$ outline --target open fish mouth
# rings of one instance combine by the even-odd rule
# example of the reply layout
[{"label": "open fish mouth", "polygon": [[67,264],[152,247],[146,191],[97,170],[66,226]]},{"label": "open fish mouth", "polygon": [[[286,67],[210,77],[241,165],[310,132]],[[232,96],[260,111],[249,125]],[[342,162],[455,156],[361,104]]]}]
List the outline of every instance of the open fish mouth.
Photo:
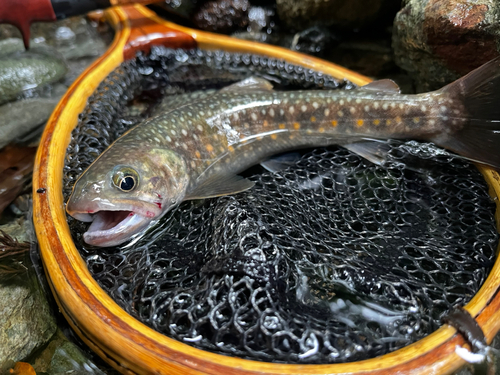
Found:
[{"label": "open fish mouth", "polygon": [[92,215],[93,219],[92,223],[88,229],[83,235],[84,241],[88,244],[96,246],[114,246],[122,243],[129,239],[131,235],[138,233],[148,226],[152,219],[151,218],[142,216],[132,211],[98,211]]},{"label": "open fish mouth", "polygon": [[142,215],[142,212],[138,212],[124,209],[119,210],[100,210],[86,213],[80,212],[70,212],[71,216],[80,221],[91,223],[87,231],[83,234],[83,238],[86,243],[91,245],[105,247],[116,246],[130,239],[132,235],[139,233],[149,225],[157,214],[147,211],[147,216]]}]

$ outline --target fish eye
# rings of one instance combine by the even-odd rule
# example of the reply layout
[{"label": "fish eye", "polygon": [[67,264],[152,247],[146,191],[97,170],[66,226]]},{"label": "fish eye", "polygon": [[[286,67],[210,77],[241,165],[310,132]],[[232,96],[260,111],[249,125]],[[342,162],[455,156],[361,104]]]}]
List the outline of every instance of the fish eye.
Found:
[{"label": "fish eye", "polygon": [[112,178],[113,183],[115,187],[122,191],[127,192],[134,190],[137,185],[139,178],[138,174],[133,168],[121,166],[116,166]]}]

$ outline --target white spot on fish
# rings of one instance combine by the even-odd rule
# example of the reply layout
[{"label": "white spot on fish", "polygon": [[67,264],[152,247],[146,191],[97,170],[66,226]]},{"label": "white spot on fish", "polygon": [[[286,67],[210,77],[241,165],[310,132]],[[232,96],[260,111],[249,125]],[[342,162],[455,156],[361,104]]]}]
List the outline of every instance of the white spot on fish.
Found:
[{"label": "white spot on fish", "polygon": [[425,112],[427,109],[425,105],[422,105],[420,109],[421,109],[421,111]]},{"label": "white spot on fish", "polygon": [[356,101],[357,104],[360,104],[361,103],[361,99],[359,98],[357,98]]},{"label": "white spot on fish", "polygon": [[306,105],[302,105],[301,108],[302,112],[306,112],[307,108],[307,106]]},{"label": "white spot on fish", "polygon": [[399,106],[400,109],[404,109],[404,104],[402,103],[400,103]]},{"label": "white spot on fish", "polygon": [[447,111],[447,107],[445,106],[441,106],[440,109],[442,112],[446,112]]},{"label": "white spot on fish", "polygon": [[384,103],[382,106],[383,110],[387,110],[388,108],[388,103]]},{"label": "white spot on fish", "polygon": [[289,109],[290,114],[293,114],[295,110],[293,106],[290,106]]},{"label": "white spot on fish", "polygon": [[203,131],[203,127],[201,125],[197,125],[197,128],[200,132]]},{"label": "white spot on fish", "polygon": [[283,116],[284,116],[284,109],[280,109],[280,115]]},{"label": "white spot on fish", "polygon": [[350,109],[349,110],[351,114],[354,114],[356,111],[355,107],[350,107]]},{"label": "white spot on fish", "polygon": [[341,117],[344,115],[343,111],[338,111],[338,116],[342,116]]},{"label": "white spot on fish", "polygon": [[319,104],[317,102],[313,102],[312,105],[316,110],[319,106]]},{"label": "white spot on fish", "polygon": [[187,136],[187,131],[185,129],[181,129],[183,130],[181,131],[184,136]]},{"label": "white spot on fish", "polygon": [[374,102],[373,105],[374,109],[378,109],[379,107],[379,103],[378,102]]},{"label": "white spot on fish", "polygon": [[261,115],[266,115],[266,110],[264,109],[262,109],[261,113],[263,114]]},{"label": "white spot on fish", "polygon": [[329,116],[330,112],[330,111],[327,107],[324,111],[324,115],[327,116]]},{"label": "white spot on fish", "polygon": [[176,135],[176,133],[174,129],[171,129],[171,133],[172,135]]},{"label": "white spot on fish", "polygon": [[170,136],[167,135],[165,138],[168,142],[171,142],[172,138],[171,140]]},{"label": "white spot on fish", "polygon": [[251,119],[254,121],[258,120],[257,119],[257,115],[254,113],[251,114]]},{"label": "white spot on fish", "polygon": [[238,121],[239,119],[239,117],[238,113],[233,113],[233,119],[234,121]]},{"label": "white spot on fish", "polygon": [[342,98],[339,102],[340,105],[344,105],[344,103],[345,103],[343,99]]},{"label": "white spot on fish", "polygon": [[272,118],[273,117],[275,116],[275,112],[273,108],[269,109],[269,114]]},{"label": "white spot on fish", "polygon": [[369,112],[370,109],[368,105],[367,104],[364,108],[365,111],[368,112]]}]

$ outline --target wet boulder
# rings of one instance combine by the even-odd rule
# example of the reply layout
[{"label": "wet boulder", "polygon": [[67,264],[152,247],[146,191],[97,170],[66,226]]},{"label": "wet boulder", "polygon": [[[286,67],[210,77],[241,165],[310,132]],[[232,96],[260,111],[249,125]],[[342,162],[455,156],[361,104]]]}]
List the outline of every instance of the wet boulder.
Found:
[{"label": "wet boulder", "polygon": [[38,51],[34,52],[20,52],[5,56],[0,56],[0,104],[13,100],[25,90],[33,89],[45,84],[58,81],[64,77],[66,73],[66,66],[64,62],[47,51]]},{"label": "wet boulder", "polygon": [[[36,278],[30,268],[28,260],[25,264],[25,271],[9,278],[0,277],[0,372],[4,369],[11,367],[13,363],[24,359],[34,351],[42,346],[53,336],[57,327],[44,293],[41,289]],[[30,231],[28,221],[23,218],[9,224],[0,226],[0,229],[21,243],[32,240],[29,235]],[[15,251],[12,244],[7,246],[2,242],[0,252]],[[3,276],[5,269],[1,268]],[[2,261],[0,265],[6,266]]]},{"label": "wet boulder", "polygon": [[12,142],[22,141],[24,136],[33,134],[35,130],[46,122],[58,102],[59,98],[33,98],[4,104],[0,106],[0,117],[3,121],[0,125],[0,149]]},{"label": "wet boulder", "polygon": [[248,0],[211,0],[202,4],[195,12],[192,17],[192,20],[198,28],[209,31],[223,33],[229,33],[238,29],[245,28],[248,24],[248,12],[250,5]]},{"label": "wet boulder", "polygon": [[500,14],[500,3],[488,0],[479,0],[472,2],[465,0],[407,0],[404,7],[397,15],[394,22],[393,45],[397,64],[409,73],[415,81],[417,91],[421,92],[436,89],[456,79],[495,57],[499,55],[498,46],[500,39],[500,25],[498,21]]},{"label": "wet boulder", "polygon": [[378,26],[389,24],[392,20],[395,13],[398,9],[400,4],[400,0],[372,0],[368,1],[364,0],[276,0],[277,12],[282,22],[287,26],[296,30],[299,30],[318,25],[327,26],[336,26],[344,28],[362,28],[370,26]]}]

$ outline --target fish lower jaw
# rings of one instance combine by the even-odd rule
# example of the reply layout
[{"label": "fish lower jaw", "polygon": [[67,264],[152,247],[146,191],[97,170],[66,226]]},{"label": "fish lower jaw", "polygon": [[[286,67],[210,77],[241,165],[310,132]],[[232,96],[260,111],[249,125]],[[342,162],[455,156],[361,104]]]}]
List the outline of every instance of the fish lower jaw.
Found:
[{"label": "fish lower jaw", "polygon": [[115,246],[124,243],[136,234],[146,228],[156,215],[149,217],[143,216],[131,211],[99,211],[94,214],[92,223],[88,229],[83,235],[83,238],[86,243],[94,246],[105,247]]}]

